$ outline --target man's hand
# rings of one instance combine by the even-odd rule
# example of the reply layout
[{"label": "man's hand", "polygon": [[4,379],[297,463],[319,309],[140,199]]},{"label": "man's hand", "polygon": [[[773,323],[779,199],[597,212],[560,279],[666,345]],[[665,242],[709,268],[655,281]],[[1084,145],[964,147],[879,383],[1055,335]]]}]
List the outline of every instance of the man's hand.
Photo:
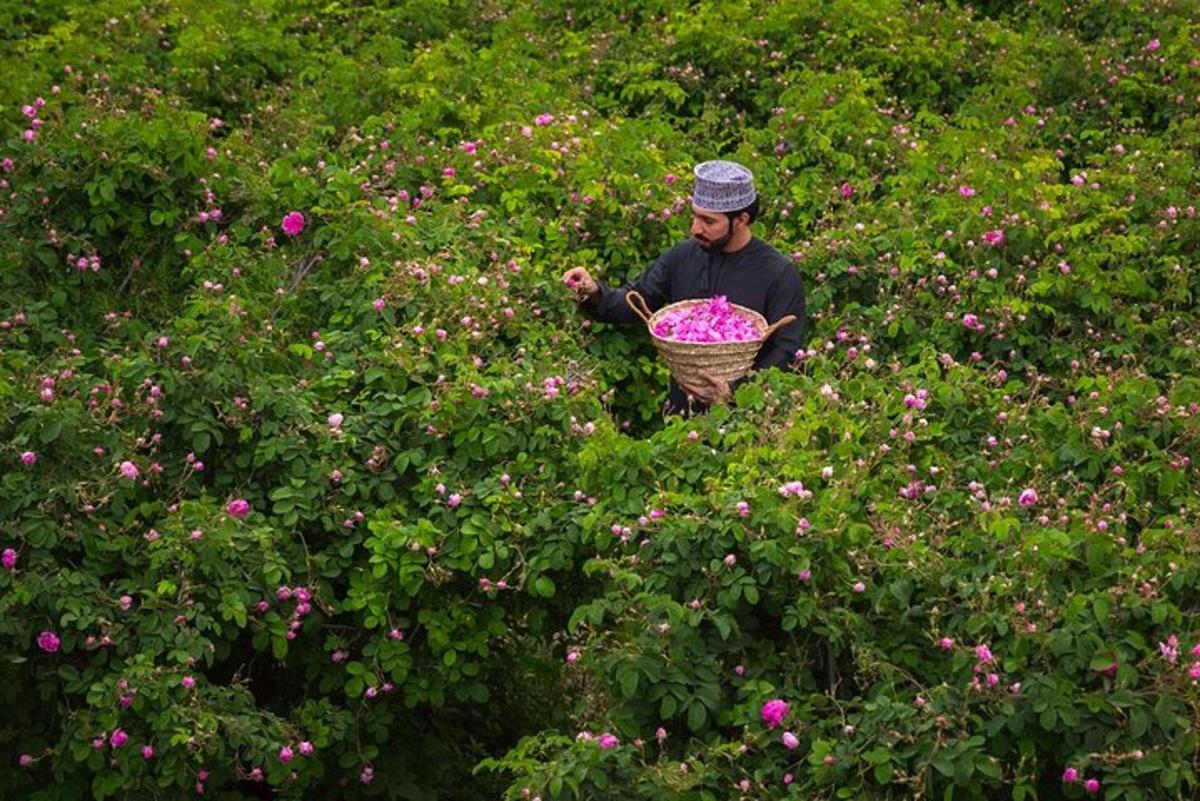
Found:
[{"label": "man's hand", "polygon": [[732,397],[732,390],[728,382],[706,372],[701,372],[691,381],[687,383],[679,381],[680,386],[687,392],[709,405],[724,403]]},{"label": "man's hand", "polygon": [[576,302],[582,302],[590,299],[599,292],[599,286],[584,267],[575,267],[565,272],[563,276],[563,282],[573,291]]}]

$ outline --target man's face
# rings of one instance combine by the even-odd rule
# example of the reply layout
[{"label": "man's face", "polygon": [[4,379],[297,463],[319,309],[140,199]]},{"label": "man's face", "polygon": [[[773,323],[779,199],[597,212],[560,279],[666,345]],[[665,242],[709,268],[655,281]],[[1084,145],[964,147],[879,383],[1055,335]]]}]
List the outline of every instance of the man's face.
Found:
[{"label": "man's face", "polygon": [[691,234],[700,246],[707,251],[720,251],[731,239],[734,232],[733,221],[724,213],[708,210],[693,206],[693,218],[691,228]]}]

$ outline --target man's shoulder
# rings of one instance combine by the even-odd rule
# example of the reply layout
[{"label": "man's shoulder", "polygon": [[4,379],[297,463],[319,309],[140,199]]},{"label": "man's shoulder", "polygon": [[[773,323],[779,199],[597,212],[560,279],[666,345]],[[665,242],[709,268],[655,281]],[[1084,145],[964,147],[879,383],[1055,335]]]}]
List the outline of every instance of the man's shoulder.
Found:
[{"label": "man's shoulder", "polygon": [[778,277],[784,275],[799,278],[799,272],[794,266],[792,260],[776,248],[763,240],[756,237],[751,240],[749,247],[754,249],[752,255],[756,262],[771,270]]},{"label": "man's shoulder", "polygon": [[791,262],[784,254],[772,245],[759,237],[753,237],[750,243],[750,247],[755,249],[755,255],[756,257],[778,265],[790,266]]}]

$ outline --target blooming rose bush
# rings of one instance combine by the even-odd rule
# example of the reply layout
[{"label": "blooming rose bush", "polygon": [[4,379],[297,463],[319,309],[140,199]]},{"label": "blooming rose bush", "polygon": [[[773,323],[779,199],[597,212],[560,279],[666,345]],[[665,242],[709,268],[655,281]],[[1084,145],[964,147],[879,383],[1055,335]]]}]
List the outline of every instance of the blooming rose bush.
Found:
[{"label": "blooming rose bush", "polygon": [[[1094,3],[960,9],[893,3],[715,5],[699,16],[684,2],[395,6],[102,3],[32,3],[9,22],[14,44],[0,88],[0,442],[1,798],[218,797],[796,798],[1189,798],[1195,795],[1200,662],[1194,457],[1200,401],[1194,293],[1197,66],[1183,6]],[[735,404],[689,421],[657,414],[667,375],[645,333],[587,322],[556,279],[566,264],[622,284],[687,232],[691,163],[718,150],[752,166],[765,197],[755,232],[792,257],[806,284],[812,334],[795,371],[770,371],[738,388]]]}]

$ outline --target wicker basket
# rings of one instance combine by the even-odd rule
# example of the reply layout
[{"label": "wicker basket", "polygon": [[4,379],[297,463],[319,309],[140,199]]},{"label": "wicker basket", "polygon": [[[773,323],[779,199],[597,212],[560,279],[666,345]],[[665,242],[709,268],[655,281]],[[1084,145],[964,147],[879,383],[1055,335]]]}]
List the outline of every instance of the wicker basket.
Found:
[{"label": "wicker basket", "polygon": [[676,380],[685,383],[693,383],[700,372],[706,372],[715,377],[731,382],[748,374],[763,343],[780,328],[798,319],[793,315],[787,315],[770,325],[757,311],[735,304],[730,304],[736,312],[750,320],[761,334],[758,340],[709,343],[680,341],[661,337],[654,333],[654,327],[668,314],[675,311],[709,303],[709,299],[695,299],[680,301],[663,307],[652,314],[645,300],[637,291],[631,290],[626,293],[626,303],[646,324],[656,347],[666,362]]}]

